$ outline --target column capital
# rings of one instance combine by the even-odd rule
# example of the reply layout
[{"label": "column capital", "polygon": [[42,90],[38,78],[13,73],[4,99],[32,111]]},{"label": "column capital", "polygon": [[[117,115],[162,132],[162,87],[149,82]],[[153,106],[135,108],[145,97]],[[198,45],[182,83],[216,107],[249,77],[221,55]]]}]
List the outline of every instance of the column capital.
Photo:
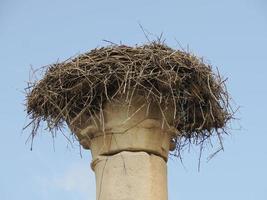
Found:
[{"label": "column capital", "polygon": [[135,94],[130,103],[123,98],[118,98],[104,104],[103,109],[96,114],[90,117],[82,116],[74,121],[70,127],[77,136],[82,146],[86,149],[90,149],[92,154],[93,160],[100,155],[112,155],[124,151],[142,151],[160,156],[167,162],[169,150],[174,150],[175,145],[172,141],[173,138],[177,137],[178,132],[176,128],[172,126],[174,118],[174,111],[171,103],[166,103],[162,106],[154,102],[147,102],[145,98],[141,95]]}]

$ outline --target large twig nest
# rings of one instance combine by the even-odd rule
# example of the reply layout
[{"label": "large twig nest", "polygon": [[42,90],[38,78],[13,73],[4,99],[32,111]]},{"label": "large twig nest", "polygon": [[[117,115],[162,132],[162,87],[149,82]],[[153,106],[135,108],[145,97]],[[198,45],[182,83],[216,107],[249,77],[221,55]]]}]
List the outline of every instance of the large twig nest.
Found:
[{"label": "large twig nest", "polygon": [[122,45],[114,45],[93,50],[61,63],[52,64],[47,68],[43,78],[39,81],[32,84],[27,93],[27,111],[29,116],[32,120],[33,127],[32,136],[36,134],[41,121],[46,122],[48,127],[51,131],[61,127],[65,122],[69,123],[78,115],[82,112],[90,116],[102,109],[103,104],[119,95],[124,95],[133,90],[141,92],[145,97],[148,102],[156,102],[160,105],[172,101],[174,105],[174,125],[181,134],[176,141],[179,145],[181,140],[185,141],[203,141],[223,129],[231,118],[231,112],[228,100],[228,94],[224,82],[218,74],[213,72],[210,65],[206,64],[200,59],[195,56],[183,51],[172,49],[161,43],[153,42],[147,45],[131,47]]}]

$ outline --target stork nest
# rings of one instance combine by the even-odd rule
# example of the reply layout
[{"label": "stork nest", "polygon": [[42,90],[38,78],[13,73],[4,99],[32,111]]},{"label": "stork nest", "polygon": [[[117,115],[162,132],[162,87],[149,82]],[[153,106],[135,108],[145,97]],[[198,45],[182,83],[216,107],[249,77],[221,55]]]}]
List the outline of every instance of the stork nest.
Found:
[{"label": "stork nest", "polygon": [[146,45],[130,47],[123,45],[113,45],[96,49],[60,63],[49,65],[46,69],[42,79],[31,84],[27,89],[27,112],[31,120],[33,126],[32,133],[32,138],[36,135],[41,122],[45,122],[50,131],[60,128],[67,122],[68,123],[78,115],[84,113],[90,116],[102,109],[102,105],[107,101],[111,100],[119,94],[125,94],[129,91],[135,90],[142,91],[147,101],[152,101],[160,103],[167,102],[171,100],[174,104],[175,116],[175,126],[180,133],[179,137],[176,138],[177,150],[181,147],[181,141],[193,141],[202,142],[211,136],[215,133],[219,134],[226,126],[228,121],[232,118],[232,114],[229,103],[228,93],[225,86],[225,79],[221,78],[218,72],[214,73],[211,66],[203,62],[203,60],[187,52],[179,50],[175,50],[159,42],[152,42]]}]

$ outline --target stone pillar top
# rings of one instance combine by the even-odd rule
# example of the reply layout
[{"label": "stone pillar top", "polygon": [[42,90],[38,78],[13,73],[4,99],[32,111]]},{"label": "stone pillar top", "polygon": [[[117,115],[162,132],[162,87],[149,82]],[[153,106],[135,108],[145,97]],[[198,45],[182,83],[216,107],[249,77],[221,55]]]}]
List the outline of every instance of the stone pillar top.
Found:
[{"label": "stone pillar top", "polygon": [[174,117],[174,113],[171,102],[160,107],[157,103],[147,102],[144,96],[136,94],[131,98],[131,102],[125,100],[125,96],[109,101],[105,103],[102,110],[96,114],[90,117],[85,116],[81,116],[74,121],[70,126],[73,132],[77,135],[81,145],[86,149],[90,149],[94,160],[98,155],[112,155],[124,151],[143,151],[160,156],[166,160],[167,162],[169,150],[173,150],[175,146],[172,142],[172,138],[175,138],[177,131],[171,124],[173,124]]}]

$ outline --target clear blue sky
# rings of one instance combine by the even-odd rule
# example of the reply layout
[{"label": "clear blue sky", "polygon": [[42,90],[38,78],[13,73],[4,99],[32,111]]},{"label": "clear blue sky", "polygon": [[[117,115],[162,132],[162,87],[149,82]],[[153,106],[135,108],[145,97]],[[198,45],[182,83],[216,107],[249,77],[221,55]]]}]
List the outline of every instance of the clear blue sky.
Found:
[{"label": "clear blue sky", "polygon": [[[215,200],[237,199],[248,200],[267,200],[267,135],[266,131],[267,89],[267,2],[263,0],[181,0],[140,0],[130,1],[122,0],[104,1],[78,0],[74,1],[64,0],[45,0],[41,1],[33,0],[0,0],[0,127],[1,138],[0,147],[0,200],[41,200],[45,199],[56,200],[60,199],[69,200],[95,200],[94,175],[90,170],[90,153],[83,150],[83,159],[79,155],[79,148],[67,146],[66,140],[60,135],[55,139],[55,152],[52,139],[48,133],[44,131],[35,141],[34,150],[30,152],[30,145],[25,143],[29,130],[21,135],[21,130],[25,123],[25,113],[23,89],[29,77],[30,65],[35,68],[61,60],[65,59],[75,54],[86,51],[98,46],[106,45],[103,39],[109,40],[117,43],[122,42],[131,45],[147,41],[138,25],[140,23],[151,32],[158,35],[163,32],[167,43],[174,48],[178,48],[177,40],[185,47],[189,45],[190,50],[196,54],[201,56],[220,69],[224,77],[229,77],[227,84],[234,99],[241,108],[238,114],[242,130],[231,130],[231,136],[225,138],[225,151],[206,164],[206,158],[211,151],[207,151],[203,157],[201,171],[197,173],[197,149],[193,149],[190,153],[185,153],[184,158],[185,169],[178,160],[170,160],[168,164],[169,182],[169,200],[176,200]],[[235,123],[232,127],[239,129],[239,124]]]}]

